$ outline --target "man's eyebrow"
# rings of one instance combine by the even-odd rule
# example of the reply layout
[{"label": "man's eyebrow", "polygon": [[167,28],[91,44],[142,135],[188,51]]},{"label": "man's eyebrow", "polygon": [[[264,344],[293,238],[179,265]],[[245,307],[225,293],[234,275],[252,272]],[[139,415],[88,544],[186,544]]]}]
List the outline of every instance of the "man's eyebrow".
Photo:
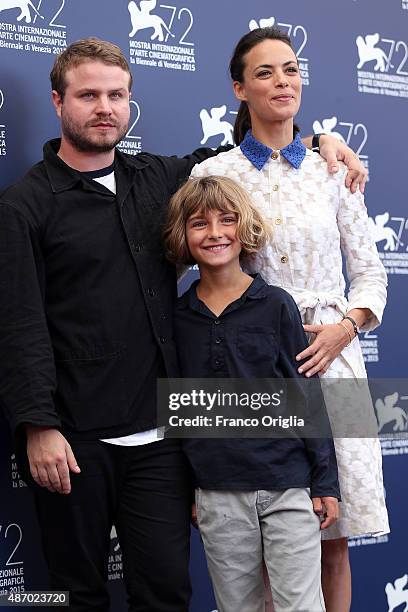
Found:
[{"label": "man's eyebrow", "polygon": [[[93,87],[82,87],[76,91],[79,93],[88,92],[93,93],[98,92],[101,90],[100,89]],[[114,88],[108,90],[109,93],[123,91],[127,91],[125,87],[121,86]]]}]

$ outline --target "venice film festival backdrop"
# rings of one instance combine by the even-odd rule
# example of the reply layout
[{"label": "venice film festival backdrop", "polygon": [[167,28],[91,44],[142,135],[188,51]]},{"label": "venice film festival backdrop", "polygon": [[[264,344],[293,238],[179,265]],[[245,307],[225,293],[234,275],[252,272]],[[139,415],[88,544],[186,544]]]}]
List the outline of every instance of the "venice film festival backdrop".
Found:
[{"label": "venice film festival backdrop", "polygon": [[[164,154],[186,154],[201,144],[212,147],[232,141],[232,126],[237,108],[228,79],[227,63],[236,40],[251,28],[275,23],[291,34],[300,65],[303,82],[303,109],[298,121],[303,133],[320,132],[332,133],[355,149],[370,172],[366,198],[377,246],[388,273],[389,299],[382,327],[361,337],[370,377],[403,378],[407,370],[408,254],[408,211],[405,180],[408,158],[408,0],[315,0],[311,2],[263,0],[166,0],[170,3],[115,0],[0,0],[0,189],[19,177],[42,156],[42,142],[58,134],[59,128],[50,103],[48,74],[55,56],[72,41],[92,35],[114,41],[122,48],[130,63],[134,78],[131,125],[119,148],[134,155],[143,150]],[[407,521],[408,491],[406,484],[408,444],[403,440],[382,441],[386,495],[390,514],[391,534],[377,539],[361,538],[350,541],[354,593],[353,612],[401,612],[408,603]],[[18,474],[5,421],[0,416],[0,488],[0,590],[21,589],[31,590],[46,587],[45,572],[30,494]],[[195,534],[192,547],[193,612],[211,612],[215,607],[200,543]],[[407,431],[408,395],[392,387],[384,397],[375,398],[375,404],[386,415],[380,425],[386,432],[387,425]],[[108,571],[115,612],[125,609],[121,579],[121,549],[113,527]]]}]

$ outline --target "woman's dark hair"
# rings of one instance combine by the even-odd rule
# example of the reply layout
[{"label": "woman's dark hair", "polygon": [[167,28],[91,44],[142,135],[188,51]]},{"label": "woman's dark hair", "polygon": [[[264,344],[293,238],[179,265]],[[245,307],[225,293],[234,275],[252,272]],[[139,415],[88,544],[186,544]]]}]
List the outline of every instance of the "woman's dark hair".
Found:
[{"label": "woman's dark hair", "polygon": [[[233,81],[242,82],[245,65],[244,59],[247,53],[253,48],[265,40],[277,40],[285,43],[293,50],[290,37],[276,27],[267,27],[263,28],[258,28],[244,35],[239,41],[236,46],[231,59],[229,67],[231,77]],[[247,103],[242,101],[240,105],[234,126],[234,141],[238,146],[244,138],[246,133],[251,127],[251,120]],[[298,127],[294,124],[294,135],[299,131]]]}]

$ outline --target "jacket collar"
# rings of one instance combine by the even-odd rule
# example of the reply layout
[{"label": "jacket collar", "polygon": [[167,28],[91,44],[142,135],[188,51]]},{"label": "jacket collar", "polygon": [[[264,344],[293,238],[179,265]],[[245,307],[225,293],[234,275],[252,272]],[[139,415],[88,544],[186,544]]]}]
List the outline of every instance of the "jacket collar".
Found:
[{"label": "jacket collar", "polygon": [[[60,147],[61,139],[54,139],[45,143],[43,150],[45,166],[52,190],[55,194],[61,192],[71,189],[80,182],[84,183],[81,173],[67,165],[57,154]],[[115,171],[118,169],[127,174],[134,171],[143,168],[149,164],[149,159],[144,156],[139,158],[139,156],[127,156],[116,149],[115,154]],[[95,182],[95,190],[99,190],[99,186]],[[88,183],[86,187],[90,188]]]},{"label": "jacket collar", "polygon": [[[240,146],[241,151],[254,166],[259,170],[261,170],[269,159],[274,150],[255,139],[251,130],[248,130]],[[302,142],[299,133],[297,133],[293,141],[287,146],[280,150],[280,154],[295,168],[298,169],[303,161],[306,154],[306,147]]]}]

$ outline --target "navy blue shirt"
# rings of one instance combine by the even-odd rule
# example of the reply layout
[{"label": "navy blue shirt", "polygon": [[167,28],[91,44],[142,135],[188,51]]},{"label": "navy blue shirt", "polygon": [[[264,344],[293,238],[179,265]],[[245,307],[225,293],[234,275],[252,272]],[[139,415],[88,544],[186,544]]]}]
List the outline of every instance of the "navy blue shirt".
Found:
[{"label": "navy blue shirt", "polygon": [[[177,302],[175,313],[175,330],[182,376],[192,378],[299,378],[295,356],[308,346],[298,309],[292,297],[283,289],[266,284],[260,275],[256,275],[252,283],[242,296],[229,305],[220,316],[214,315],[196,295],[197,280]],[[331,439],[272,438],[264,439],[192,439],[183,440],[183,446],[193,469],[196,485],[204,489],[229,490],[283,490],[294,487],[310,487],[312,496],[332,496],[340,498],[334,445]]]}]

